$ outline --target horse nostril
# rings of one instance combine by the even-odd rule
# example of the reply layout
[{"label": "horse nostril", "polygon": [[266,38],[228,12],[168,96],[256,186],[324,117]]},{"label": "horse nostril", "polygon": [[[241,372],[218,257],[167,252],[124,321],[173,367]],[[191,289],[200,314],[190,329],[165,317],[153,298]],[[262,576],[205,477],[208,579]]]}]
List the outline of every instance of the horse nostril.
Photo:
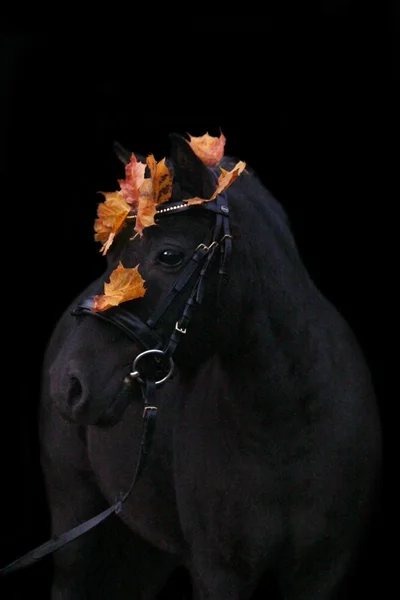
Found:
[{"label": "horse nostril", "polygon": [[71,407],[78,405],[81,401],[83,396],[83,388],[78,378],[71,375],[69,383],[68,398],[68,402]]}]

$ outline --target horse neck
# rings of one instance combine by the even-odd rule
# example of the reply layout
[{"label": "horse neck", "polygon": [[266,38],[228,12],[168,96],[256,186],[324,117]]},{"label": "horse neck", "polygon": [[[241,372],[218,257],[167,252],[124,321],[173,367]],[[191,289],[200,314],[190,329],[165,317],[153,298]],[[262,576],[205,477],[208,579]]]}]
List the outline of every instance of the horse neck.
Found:
[{"label": "horse neck", "polygon": [[322,362],[320,353],[327,354],[329,330],[333,320],[338,327],[342,327],[340,317],[315,286],[300,260],[294,245],[289,250],[276,245],[252,262],[248,259],[246,267],[242,267],[248,278],[246,285],[241,287],[247,291],[242,295],[240,302],[233,308],[234,317],[230,323],[226,320],[220,332],[221,349],[220,354],[222,368],[231,382],[233,391],[239,390],[237,398],[238,403],[242,393],[247,403],[263,401],[268,402],[278,394],[290,401],[305,383],[295,374],[308,372]]}]

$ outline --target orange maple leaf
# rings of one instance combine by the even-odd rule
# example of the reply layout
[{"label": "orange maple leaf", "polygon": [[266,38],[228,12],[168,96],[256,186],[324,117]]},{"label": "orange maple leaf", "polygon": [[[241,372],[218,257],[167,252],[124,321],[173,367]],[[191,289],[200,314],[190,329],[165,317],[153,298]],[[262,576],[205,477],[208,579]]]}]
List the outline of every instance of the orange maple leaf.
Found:
[{"label": "orange maple leaf", "polygon": [[149,178],[144,180],[141,186],[135,225],[134,229],[141,237],[144,228],[155,224],[154,217],[156,213],[156,203],[154,202],[153,191],[153,186],[152,179]]},{"label": "orange maple leaf", "polygon": [[144,180],[144,177],[146,165],[143,163],[137,161],[136,156],[132,153],[130,161],[125,167],[125,179],[118,180],[122,193],[127,203],[136,209],[139,199],[139,189]]},{"label": "orange maple leaf", "polygon": [[218,164],[224,155],[224,150],[226,139],[222,132],[219,137],[211,136],[207,133],[199,137],[195,137],[188,134],[190,138],[189,144],[195,153],[207,167],[212,167]]},{"label": "orange maple leaf", "polygon": [[165,162],[165,158],[158,162],[157,163],[153,155],[149,155],[146,160],[148,166],[150,171],[152,183],[152,190],[153,200],[157,206],[168,201],[172,194],[172,176]]},{"label": "orange maple leaf", "polygon": [[92,311],[97,312],[104,311],[123,302],[144,296],[146,290],[144,286],[144,281],[138,270],[138,265],[133,268],[124,268],[121,261],[115,270],[110,275],[109,283],[104,283],[104,294],[94,296]]},{"label": "orange maple leaf", "polygon": [[217,187],[213,195],[213,199],[219,194],[226,190],[236,180],[246,167],[246,163],[240,160],[230,172],[220,167],[221,171],[221,175],[219,176],[218,181]]},{"label": "orange maple leaf", "polygon": [[157,163],[153,155],[150,155],[145,159],[150,171],[150,178],[144,179],[139,189],[139,196],[138,200],[136,221],[134,229],[141,237],[144,228],[155,224],[154,217],[157,211],[157,206],[169,200],[172,194],[172,176],[165,162],[165,158]]},{"label": "orange maple leaf", "polygon": [[217,195],[221,193],[227,189],[237,178],[243,171],[246,167],[246,163],[240,160],[230,172],[220,167],[221,173],[218,180],[217,186],[212,196],[208,199],[201,198],[197,197],[189,199],[186,202],[190,205],[199,204],[211,201],[215,199]]},{"label": "orange maple leaf", "polygon": [[129,205],[126,201],[121,191],[107,193],[101,192],[106,200],[99,204],[97,208],[97,217],[94,224],[95,235],[94,237],[95,241],[99,241],[103,244],[100,250],[104,256],[106,254],[116,235],[120,232],[131,209]]}]

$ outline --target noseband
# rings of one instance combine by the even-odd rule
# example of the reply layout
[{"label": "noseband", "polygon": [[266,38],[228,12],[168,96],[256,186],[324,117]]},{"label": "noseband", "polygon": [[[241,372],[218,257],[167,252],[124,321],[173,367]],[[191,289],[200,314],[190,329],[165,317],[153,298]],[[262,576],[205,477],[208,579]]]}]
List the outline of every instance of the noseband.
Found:
[{"label": "noseband", "polygon": [[[229,210],[227,197],[225,192],[217,196],[215,200],[198,205],[194,208],[210,211],[216,215],[211,242],[207,244],[201,243],[194,251],[175,284],[161,301],[151,316],[144,322],[122,305],[111,308],[104,312],[93,312],[93,297],[88,297],[72,310],[72,315],[77,316],[91,315],[108,322],[118,327],[133,340],[146,349],[135,357],[129,377],[125,378],[121,391],[116,397],[120,407],[125,408],[131,398],[130,383],[136,379],[141,386],[144,403],[142,439],[136,469],[130,487],[124,494],[120,493],[114,504],[97,515],[66,532],[52,538],[40,546],[29,552],[0,570],[1,577],[33,564],[79,537],[101,523],[112,514],[121,512],[123,504],[130,494],[143,468],[149,451],[155,424],[157,408],[154,396],[156,388],[169,379],[174,369],[173,356],[177,346],[185,333],[195,308],[201,304],[203,298],[206,274],[215,256],[216,248],[220,247],[220,264],[219,268],[220,282],[226,281],[228,264],[231,252],[232,244],[229,221]],[[187,289],[195,274],[197,275],[183,310],[166,342],[160,336],[156,330],[158,323],[176,297]],[[142,374],[138,368],[141,358],[152,355],[156,362],[162,360],[165,375],[160,379]],[[194,209],[185,202],[176,202],[160,207],[157,212],[158,219],[173,212],[181,212]]]}]

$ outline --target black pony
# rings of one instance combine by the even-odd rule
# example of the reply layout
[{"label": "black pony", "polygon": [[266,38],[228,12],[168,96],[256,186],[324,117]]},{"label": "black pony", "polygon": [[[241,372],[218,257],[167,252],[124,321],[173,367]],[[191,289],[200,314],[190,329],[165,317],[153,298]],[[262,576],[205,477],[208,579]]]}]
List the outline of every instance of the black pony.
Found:
[{"label": "black pony", "polygon": [[[129,213],[110,223],[104,211],[98,221],[97,239],[102,242],[107,263],[104,275],[82,292],[58,322],[45,355],[40,423],[43,467],[54,535],[59,535],[114,504],[120,495],[130,489],[140,455],[143,459],[133,490],[107,520],[54,553],[53,600],[154,599],[177,566],[187,569],[196,600],[246,600],[262,587],[269,599],[273,589],[285,600],[329,600],[346,597],[348,578],[355,565],[373,512],[381,458],[379,417],[370,374],[356,340],[343,318],[315,286],[301,261],[285,213],[251,170],[228,156],[206,161],[196,145],[174,134],[162,177],[152,180],[156,164],[147,160],[148,201],[141,217],[133,200],[138,190],[123,179],[115,199],[131,200]],[[123,296],[125,274],[136,274],[137,296]],[[125,154],[127,168],[142,168],[131,153]],[[151,204],[156,189],[160,202]]]}]

